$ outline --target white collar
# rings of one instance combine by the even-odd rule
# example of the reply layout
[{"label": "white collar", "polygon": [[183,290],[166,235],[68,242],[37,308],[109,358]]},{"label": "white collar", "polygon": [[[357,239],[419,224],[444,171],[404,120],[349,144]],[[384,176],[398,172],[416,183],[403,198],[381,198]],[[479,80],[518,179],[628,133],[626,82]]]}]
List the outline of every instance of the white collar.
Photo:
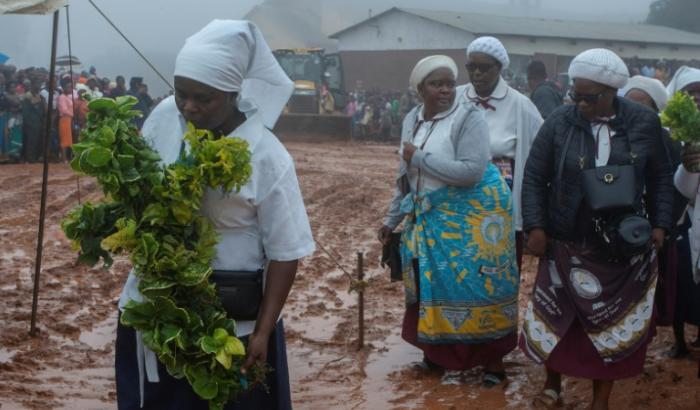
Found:
[{"label": "white collar", "polygon": [[[490,96],[486,97],[486,99],[493,100],[500,100],[504,99],[508,95],[509,87],[505,80],[500,76],[497,84]],[[484,99],[477,94],[475,89],[470,82],[469,87],[466,87],[466,95],[468,99]]]},{"label": "white collar", "polygon": [[[456,95],[454,102],[451,107],[446,110],[436,114],[431,121],[442,119],[448,116],[454,112],[456,105],[460,102]],[[424,104],[421,104],[418,109],[418,115],[417,119],[421,122],[425,122],[423,114],[424,108]]]}]

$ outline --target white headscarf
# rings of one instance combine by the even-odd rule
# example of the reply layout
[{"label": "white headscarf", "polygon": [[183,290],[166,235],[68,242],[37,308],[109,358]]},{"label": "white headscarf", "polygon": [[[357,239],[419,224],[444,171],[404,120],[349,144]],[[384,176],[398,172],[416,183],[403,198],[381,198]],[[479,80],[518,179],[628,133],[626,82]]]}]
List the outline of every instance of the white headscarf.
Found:
[{"label": "white headscarf", "polygon": [[686,66],[682,66],[677,70],[672,79],[669,83],[667,87],[668,96],[671,97],[677,92],[681,90],[691,84],[696,82],[700,83],[700,70]]},{"label": "white headscarf", "polygon": [[239,93],[238,98],[251,100],[255,102],[266,126],[272,129],[294,89],[294,85],[277,62],[258,28],[252,22],[240,20],[214,20],[201,30],[187,39],[176,59],[175,68],[175,76],[185,77],[205,84],[221,91]]},{"label": "white headscarf", "polygon": [[658,79],[646,77],[641,75],[631,77],[625,89],[624,94],[625,95],[634,89],[641,90],[651,97],[659,111],[663,111],[667,105],[668,99],[668,95],[665,87]]},{"label": "white headscarf", "polygon": [[458,74],[457,65],[453,59],[444,55],[434,55],[423,58],[419,61],[414,68],[410,76],[409,81],[410,86],[413,90],[417,91],[420,84],[434,71],[441,68],[448,68],[453,74],[456,81]]},{"label": "white headscarf", "polygon": [[575,57],[571,62],[568,73],[570,78],[575,79],[585,79],[617,89],[623,89],[629,80],[629,71],[623,60],[616,54],[610,50],[602,48],[585,50]]},{"label": "white headscarf", "polygon": [[472,41],[467,48],[467,59],[473,53],[484,53],[496,59],[501,65],[501,69],[504,70],[509,67],[510,60],[507,51],[501,42],[501,41],[494,37],[488,36],[480,37]]}]

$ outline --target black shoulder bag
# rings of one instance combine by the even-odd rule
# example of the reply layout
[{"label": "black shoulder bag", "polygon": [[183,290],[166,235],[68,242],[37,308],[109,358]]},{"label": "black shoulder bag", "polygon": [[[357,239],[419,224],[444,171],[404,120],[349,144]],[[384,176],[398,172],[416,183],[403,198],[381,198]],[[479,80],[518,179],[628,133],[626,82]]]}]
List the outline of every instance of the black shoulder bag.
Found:
[{"label": "black shoulder bag", "polygon": [[[617,165],[609,165],[585,169],[585,136],[580,142],[580,166],[582,173],[582,181],[585,201],[595,215],[595,230],[614,256],[621,258],[628,258],[638,255],[647,251],[651,242],[651,224],[644,216],[640,216],[635,212],[636,180],[634,164]],[[566,156],[564,151],[559,168],[560,178]],[[570,132],[565,143],[565,150],[568,149],[568,144],[571,136]]]}]

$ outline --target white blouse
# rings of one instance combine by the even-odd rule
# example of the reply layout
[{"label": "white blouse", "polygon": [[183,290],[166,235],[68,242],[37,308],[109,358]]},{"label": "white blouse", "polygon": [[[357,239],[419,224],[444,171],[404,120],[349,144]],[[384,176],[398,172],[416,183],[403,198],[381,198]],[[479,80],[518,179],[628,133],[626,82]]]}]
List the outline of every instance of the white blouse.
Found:
[{"label": "white blouse", "polygon": [[[432,121],[425,121],[423,115],[423,109],[419,110],[417,118],[419,124],[416,131],[412,143],[418,148],[422,148],[422,152],[433,154],[449,160],[455,160],[455,148],[451,138],[451,134],[456,112],[458,108],[458,104],[454,104],[451,109],[436,115]],[[416,167],[409,167],[408,172],[409,183],[413,192],[431,192],[446,186],[444,182],[438,178]],[[403,145],[400,149],[400,154],[403,154]]]},{"label": "white blouse", "polygon": [[[212,223],[220,236],[216,256],[212,264],[213,269],[254,271],[265,267],[269,260],[284,261],[296,260],[314,253],[315,246],[295,171],[293,160],[282,144],[263,124],[255,106],[250,101],[242,100],[239,104],[239,109],[246,114],[247,120],[229,135],[247,140],[251,152],[252,174],[247,184],[237,193],[233,192],[225,194],[217,190],[207,189],[201,205],[201,211]],[[161,156],[163,163],[169,164],[177,160],[186,125],[174,102],[174,98],[170,97],[159,104],[147,119],[142,130],[144,137]],[[142,300],[137,288],[138,279],[131,273],[120,298],[120,309],[131,299]],[[255,321],[237,321],[237,336],[241,337],[252,333]]]}]

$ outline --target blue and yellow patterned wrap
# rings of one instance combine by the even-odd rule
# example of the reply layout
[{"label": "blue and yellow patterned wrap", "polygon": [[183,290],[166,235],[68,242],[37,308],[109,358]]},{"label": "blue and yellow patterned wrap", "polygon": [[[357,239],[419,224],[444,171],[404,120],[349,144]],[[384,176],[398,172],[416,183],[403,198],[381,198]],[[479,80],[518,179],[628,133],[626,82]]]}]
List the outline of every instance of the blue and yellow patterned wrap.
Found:
[{"label": "blue and yellow patterned wrap", "polygon": [[[425,343],[481,343],[503,337],[517,330],[519,276],[515,254],[515,240],[512,217],[512,200],[510,190],[494,165],[489,164],[481,181],[472,188],[464,188],[448,186],[426,194],[408,194],[402,204],[402,209],[410,212],[405,222],[401,251],[403,274],[408,304],[419,303],[418,341]],[[420,277],[420,299],[416,294],[416,282],[412,265],[413,258],[418,258]]]}]

